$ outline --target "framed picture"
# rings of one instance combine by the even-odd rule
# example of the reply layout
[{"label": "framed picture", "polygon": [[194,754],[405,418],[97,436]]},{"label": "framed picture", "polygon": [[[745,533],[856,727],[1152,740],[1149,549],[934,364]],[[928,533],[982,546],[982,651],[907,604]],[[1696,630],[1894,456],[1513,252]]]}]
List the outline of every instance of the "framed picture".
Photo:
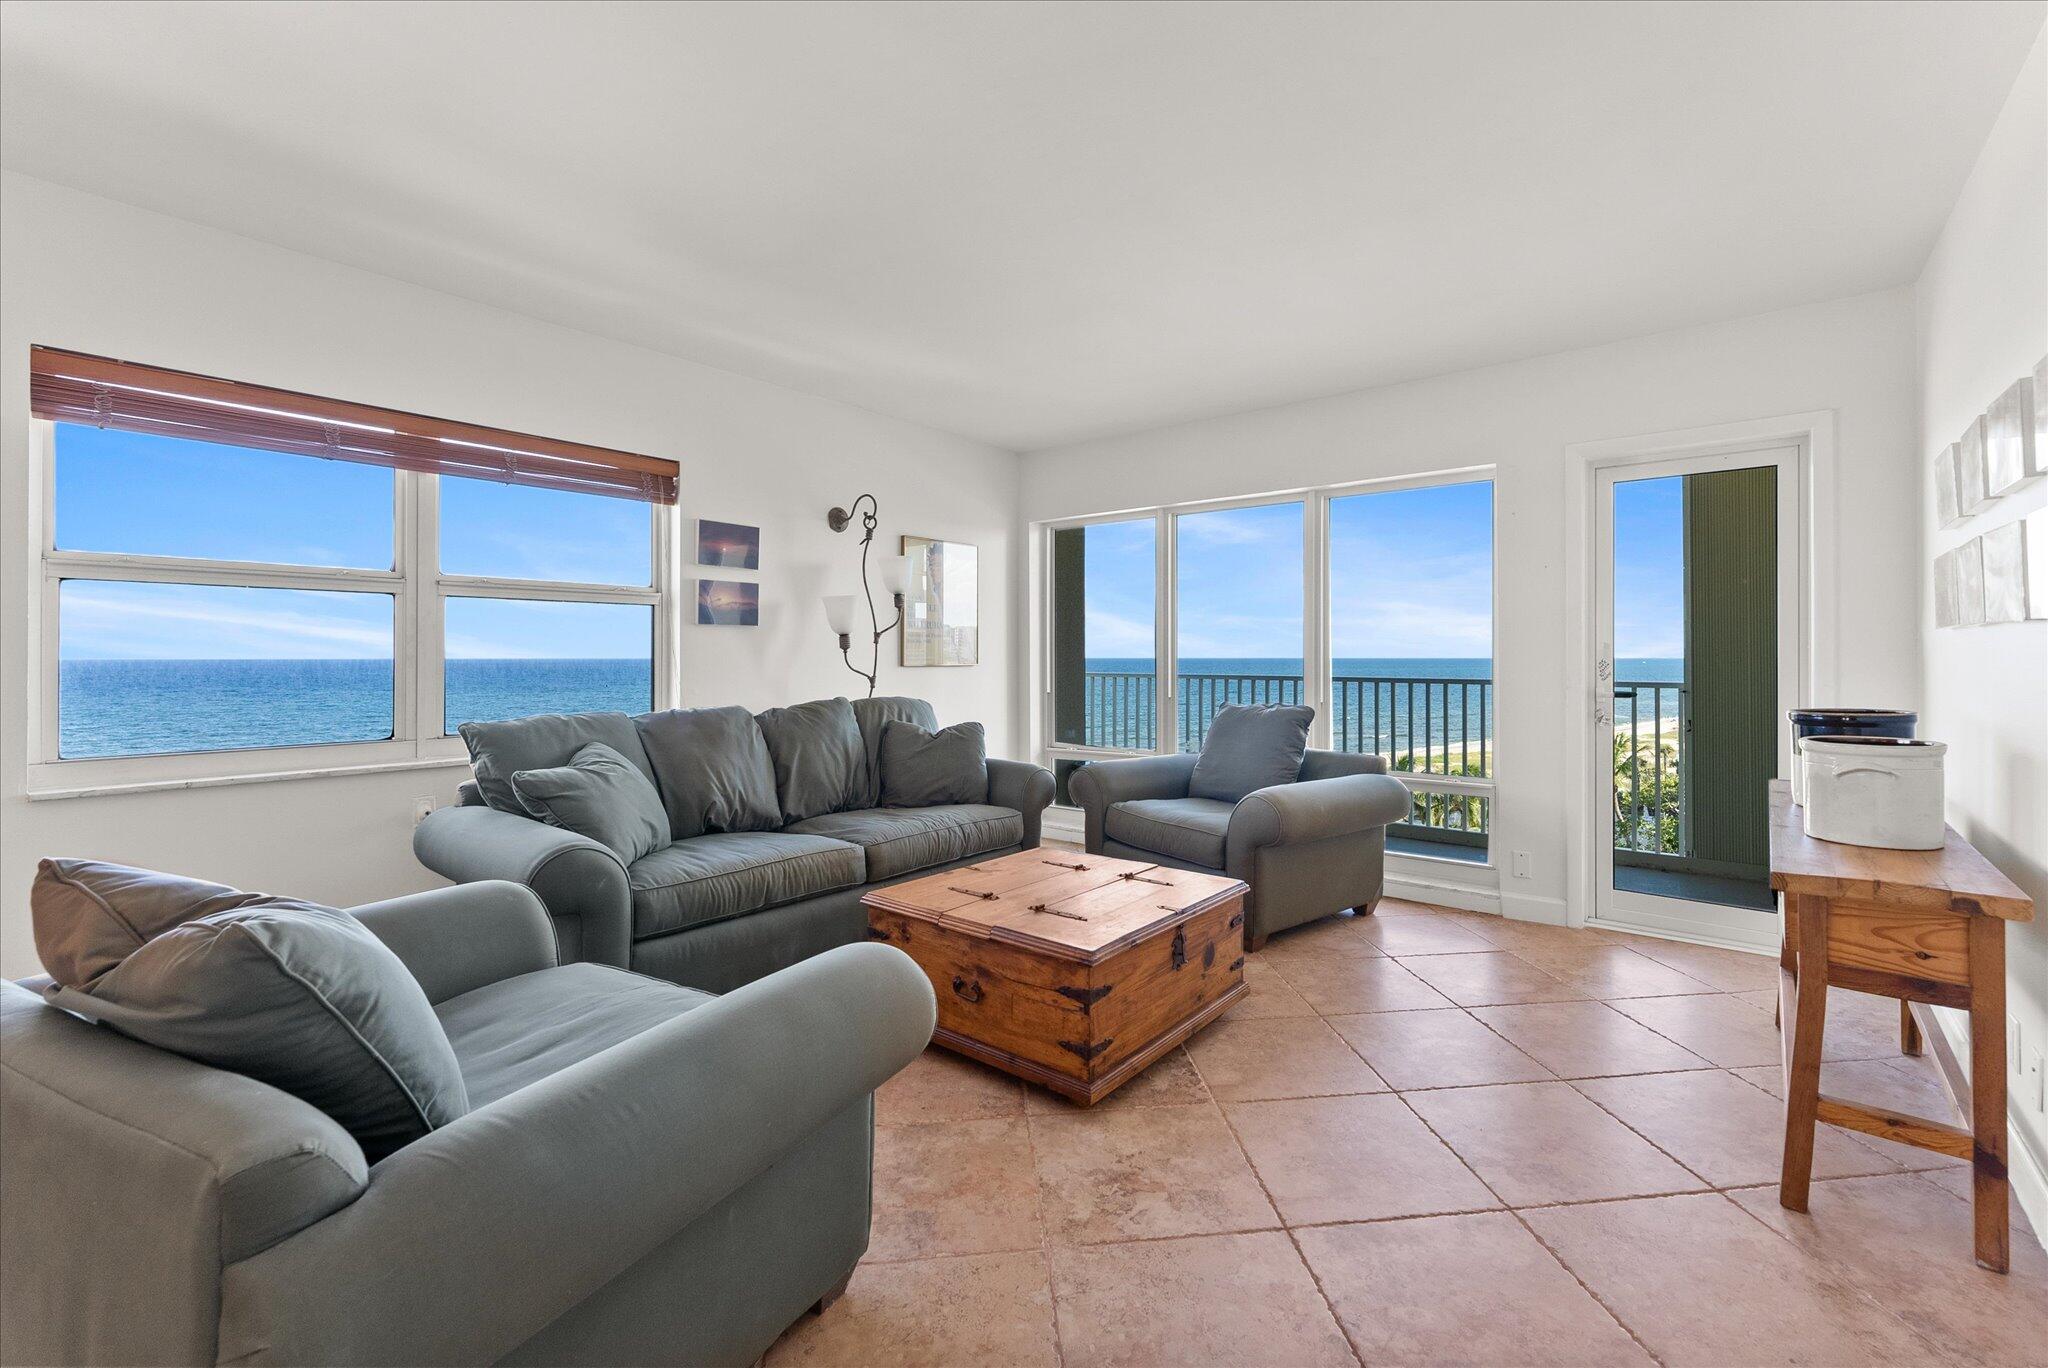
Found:
[{"label": "framed picture", "polygon": [[698,541],[697,562],[701,565],[756,570],[760,564],[760,531],[758,527],[700,518],[698,522]]},{"label": "framed picture", "polygon": [[970,666],[979,662],[978,549],[975,545],[904,535],[900,546],[908,562],[908,581],[901,638],[901,664],[907,667]]},{"label": "framed picture", "polygon": [[1988,492],[1995,496],[2004,496],[2043,474],[2044,454],[2038,450],[2035,438],[2035,388],[2031,376],[2019,378],[1993,402],[1986,414],[1986,457]]},{"label": "framed picture", "polygon": [[703,579],[698,582],[697,619],[698,625],[718,625],[757,626],[759,622],[758,584],[751,582],[729,581]]}]

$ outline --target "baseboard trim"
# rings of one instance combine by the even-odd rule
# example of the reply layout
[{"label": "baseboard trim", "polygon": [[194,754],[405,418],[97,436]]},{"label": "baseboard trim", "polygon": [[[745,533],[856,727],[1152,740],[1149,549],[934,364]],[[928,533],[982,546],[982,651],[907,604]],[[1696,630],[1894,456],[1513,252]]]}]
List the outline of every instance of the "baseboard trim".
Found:
[{"label": "baseboard trim", "polygon": [[1403,874],[1388,873],[1384,881],[1385,895],[1416,902],[1496,915],[1503,914],[1500,895],[1492,890],[1470,885]]},{"label": "baseboard trim", "polygon": [[1501,896],[1502,914],[1511,919],[1560,926],[1569,926],[1568,907],[1564,899],[1530,894],[1503,892]]},{"label": "baseboard trim", "polygon": [[[1966,1061],[1969,1057],[1969,1026],[1966,1014],[1916,1003],[1913,1009],[1945,1087],[1961,1116],[1969,1116],[1970,1090]],[[2014,1196],[2038,1236],[2048,1229],[2048,1164],[2035,1152],[2028,1137],[2010,1117],[2012,1097],[2008,1096],[2007,1168]]]},{"label": "baseboard trim", "polygon": [[1054,807],[1044,809],[1041,819],[1041,830],[1043,837],[1080,844],[1085,839],[1085,823],[1083,814],[1077,809]]}]

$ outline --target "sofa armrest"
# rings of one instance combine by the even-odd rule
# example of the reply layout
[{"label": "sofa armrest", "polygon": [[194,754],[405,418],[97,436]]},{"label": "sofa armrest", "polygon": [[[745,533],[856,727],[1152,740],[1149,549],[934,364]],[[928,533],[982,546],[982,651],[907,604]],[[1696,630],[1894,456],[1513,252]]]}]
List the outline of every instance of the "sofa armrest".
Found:
[{"label": "sofa armrest", "polygon": [[1398,780],[1383,774],[1359,774],[1279,785],[1257,790],[1240,801],[1231,815],[1226,838],[1226,865],[1232,872],[1248,868],[1256,849],[1277,844],[1295,845],[1376,830],[1406,818],[1412,806],[1408,789]]},{"label": "sofa armrest", "polygon": [[1043,767],[1026,762],[990,758],[987,762],[988,784],[988,802],[992,805],[1014,809],[1022,814],[1024,830],[1022,843],[1025,848],[1034,848],[1040,844],[1042,814],[1054,799],[1056,788],[1052,774]]},{"label": "sofa armrest", "polygon": [[626,868],[610,849],[589,838],[527,818],[481,806],[451,806],[434,810],[414,830],[415,857],[427,868],[460,884],[501,879],[525,885],[537,894],[554,922],[562,961],[586,960],[627,968],[631,942],[631,900]]},{"label": "sofa armrest", "polygon": [[1108,809],[1116,803],[1143,799],[1186,797],[1198,754],[1175,754],[1119,760],[1092,761],[1073,772],[1069,780],[1069,792],[1083,810],[1085,822],[1085,848],[1091,853],[1100,853],[1103,843],[1102,821]]},{"label": "sofa armrest", "polygon": [[871,943],[841,947],[754,982],[502,1098],[408,1145],[380,1163],[357,1202],[225,1273],[221,1362],[439,1363],[496,1361],[684,1229],[911,1062],[928,1042],[936,1017],[932,988],[917,964],[891,947]]},{"label": "sofa armrest", "polygon": [[492,880],[427,891],[350,909],[352,913],[398,955],[436,1004],[485,985],[557,964],[557,947],[554,926],[537,894],[527,887],[507,881]]}]

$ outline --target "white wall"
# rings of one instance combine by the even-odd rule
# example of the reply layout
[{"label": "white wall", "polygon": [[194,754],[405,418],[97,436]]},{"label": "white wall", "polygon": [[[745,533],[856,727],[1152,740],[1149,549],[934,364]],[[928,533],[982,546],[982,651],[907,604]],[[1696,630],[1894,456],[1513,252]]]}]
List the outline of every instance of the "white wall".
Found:
[{"label": "white wall", "polygon": [[26,506],[28,347],[42,343],[675,458],[681,463],[683,529],[699,514],[763,527],[762,627],[754,629],[682,627],[682,702],[762,707],[865,688],[843,668],[817,599],[857,588],[856,534],[832,535],[824,511],[869,489],[882,501],[881,545],[906,532],[978,543],[982,554],[982,663],[978,668],[905,670],[885,663],[882,689],[929,696],[943,721],[983,720],[993,755],[1013,753],[1012,563],[1017,461],[1011,454],[859,410],[10,174],[0,184],[0,716],[0,976],[35,971],[26,897],[36,859],[46,854],[95,855],[348,905],[437,883],[410,855],[410,803],[415,794],[447,799],[463,772],[453,769],[31,803],[24,799],[26,691],[35,665],[24,633],[36,526]]},{"label": "white wall", "polygon": [[[1919,551],[1920,623],[1924,664],[1923,734],[1947,741],[1946,777],[1949,821],[2034,898],[2036,919],[2007,929],[2008,1011],[2021,1021],[2022,1058],[2048,1049],[2048,622],[1935,630],[1932,623],[1932,556],[2048,503],[2048,480],[2004,497],[1955,530],[1936,527],[1931,475],[1931,458],[2048,351],[2048,55],[2048,36],[2036,44],[1923,272],[1915,292],[1921,442],[1915,454],[1921,518]],[[2019,1095],[2016,1075],[2011,1118],[2032,1155],[2009,1159],[2015,1178],[2030,1186],[2030,1207],[2038,1227],[2048,1213],[2048,1193],[2040,1179],[2048,1164],[2048,1117]]]},{"label": "white wall", "polygon": [[[1918,527],[1911,291],[1901,289],[1403,385],[1387,387],[1027,455],[1021,495],[1027,520],[1496,464],[1498,788],[1492,847],[1532,852],[1532,877],[1502,879],[1502,904],[1511,913],[1561,920],[1565,895],[1566,775],[1562,720],[1577,703],[1565,697],[1565,449],[1568,444],[1823,410],[1836,414],[1838,506],[1820,512],[1838,526],[1839,659],[1819,677],[1839,682],[1829,701],[1868,706],[1914,706],[1920,693],[1913,556]],[[1400,568],[1390,566],[1381,593],[1401,594]]]}]

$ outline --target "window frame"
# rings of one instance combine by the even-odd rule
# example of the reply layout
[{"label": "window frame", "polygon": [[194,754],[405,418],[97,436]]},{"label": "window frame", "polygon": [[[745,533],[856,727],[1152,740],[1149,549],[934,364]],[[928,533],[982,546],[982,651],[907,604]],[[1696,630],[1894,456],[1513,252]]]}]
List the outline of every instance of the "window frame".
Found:
[{"label": "window frame", "polygon": [[[650,585],[630,586],[445,574],[440,571],[439,475],[393,468],[392,566],[384,570],[65,550],[56,548],[56,422],[30,419],[30,506],[37,509],[41,527],[29,546],[31,594],[26,638],[29,666],[27,795],[38,799],[468,764],[467,750],[458,736],[444,734],[445,600],[450,597],[639,605],[652,608],[653,708],[674,707],[679,680],[677,609],[678,505],[649,503]],[[218,587],[388,594],[392,600],[392,735],[386,739],[68,759],[60,754],[61,586],[64,580],[190,584]]]},{"label": "window frame", "polygon": [[[1178,652],[1178,520],[1181,515],[1250,507],[1299,503],[1303,510],[1303,698],[1317,710],[1308,744],[1325,750],[1331,746],[1330,692],[1333,662],[1331,623],[1330,509],[1333,502],[1350,496],[1486,482],[1494,488],[1489,539],[1491,550],[1490,646],[1495,704],[1492,776],[1486,780],[1404,772],[1394,775],[1412,791],[1487,798],[1495,815],[1504,758],[1512,752],[1501,720],[1499,468],[1491,463],[1233,497],[1192,501],[1039,521],[1033,524],[1035,625],[1039,648],[1036,704],[1030,708],[1034,751],[1048,768],[1057,760],[1109,759],[1178,753],[1176,681]],[[1103,523],[1140,521],[1150,517],[1156,525],[1155,618],[1155,745],[1151,750],[1093,747],[1053,741],[1053,532]],[[1489,843],[1486,866],[1496,866],[1496,854]]]}]

